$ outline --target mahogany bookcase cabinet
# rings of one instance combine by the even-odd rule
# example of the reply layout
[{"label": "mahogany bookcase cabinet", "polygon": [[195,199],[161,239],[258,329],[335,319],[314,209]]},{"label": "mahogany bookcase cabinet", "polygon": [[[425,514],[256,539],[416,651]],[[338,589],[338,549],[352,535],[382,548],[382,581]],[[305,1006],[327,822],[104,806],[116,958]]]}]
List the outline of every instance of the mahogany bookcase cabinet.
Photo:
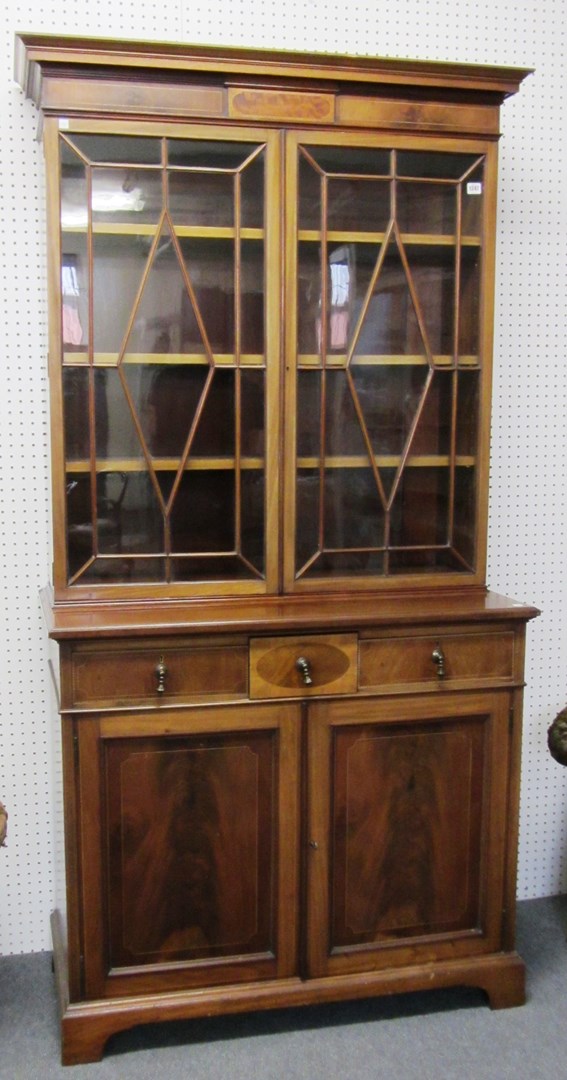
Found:
[{"label": "mahogany bookcase cabinet", "polygon": [[65,1063],[96,1060],[110,1034],[139,1023],[464,984],[482,987],[495,1008],[523,1002],[525,968],[513,948],[521,706],[525,625],[538,612],[487,591],[485,583],[488,451],[499,106],[528,73],[518,69],[24,35],[17,39],[17,80],[40,107],[47,168],[55,579],[43,597],[50,636],[58,642],[64,771],[67,902],[53,920]]}]

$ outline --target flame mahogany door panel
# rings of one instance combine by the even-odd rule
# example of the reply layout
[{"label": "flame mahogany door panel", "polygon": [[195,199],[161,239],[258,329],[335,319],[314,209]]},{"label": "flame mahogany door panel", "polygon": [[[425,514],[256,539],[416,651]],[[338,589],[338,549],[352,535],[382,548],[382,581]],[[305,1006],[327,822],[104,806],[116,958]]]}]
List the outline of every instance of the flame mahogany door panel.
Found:
[{"label": "flame mahogany door panel", "polygon": [[297,833],[299,705],[216,708],[131,718],[118,716],[80,720],[79,746],[82,840],[82,889],[86,996],[114,996],[128,992],[240,982],[289,975],[296,969]]},{"label": "flame mahogany door panel", "polygon": [[505,834],[508,775],[508,695],[504,692],[381,701],[362,699],[313,704],[310,709],[309,808],[310,859],[308,881],[309,903],[309,970],[312,975],[339,974],[495,951],[499,948],[504,874],[503,839]]}]

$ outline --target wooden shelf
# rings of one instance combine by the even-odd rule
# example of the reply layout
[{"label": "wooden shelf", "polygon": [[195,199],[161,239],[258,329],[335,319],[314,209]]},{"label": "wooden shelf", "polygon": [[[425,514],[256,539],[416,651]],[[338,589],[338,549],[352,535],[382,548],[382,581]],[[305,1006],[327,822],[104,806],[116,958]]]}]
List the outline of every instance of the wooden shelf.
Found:
[{"label": "wooden shelf", "polygon": [[[210,363],[208,356],[204,353],[130,353],[126,352],[120,363],[127,364],[176,366],[177,365],[206,366]],[[213,352],[214,366],[231,368],[244,367],[263,368],[265,364],[264,354],[241,354],[238,365],[234,354]],[[87,352],[75,352],[65,351],[63,355],[63,365],[67,367],[89,367],[89,358]],[[110,353],[96,352],[93,357],[93,366],[118,368],[118,353]]]},{"label": "wooden shelf", "polygon": [[[354,366],[384,366],[388,367],[403,366],[424,366],[428,364],[427,357],[422,354],[394,355],[378,354],[361,355],[353,356],[351,363]],[[306,354],[302,353],[297,356],[297,365],[299,369],[323,369],[322,359],[319,354]],[[330,368],[346,368],[347,354],[327,354],[325,367]],[[463,355],[458,357],[457,368],[479,368],[479,357],[475,355]],[[454,357],[450,355],[433,355],[434,368],[454,368]]]},{"label": "wooden shelf", "polygon": [[[413,246],[456,247],[457,241],[455,234],[402,233],[400,238],[405,246]],[[327,240],[335,242],[356,243],[382,244],[386,236],[385,232],[350,231],[342,230],[327,230]],[[299,241],[312,242],[320,242],[322,238],[321,230],[299,229],[298,234]],[[479,236],[462,235],[460,239],[461,246],[481,248],[481,240]]]},{"label": "wooden shelf", "polygon": [[[122,472],[127,473],[146,472],[145,460],[132,458],[116,459],[97,459],[96,466],[97,473],[107,473]],[[236,466],[234,457],[200,457],[189,459],[185,467],[187,471],[209,471],[234,470]],[[326,458],[324,463],[326,469],[357,468],[369,468],[369,458],[365,455],[333,455]],[[417,468],[448,468],[451,460],[448,455],[425,455],[410,455],[406,462],[406,467]],[[179,464],[179,458],[152,458],[152,464],[155,471],[177,471]],[[401,455],[387,455],[383,454],[374,456],[375,465],[380,468],[398,468],[401,460]],[[66,474],[88,474],[90,470],[90,462],[85,459],[67,461],[66,466]],[[240,468],[247,470],[259,470],[264,468],[264,458],[244,456],[240,460]],[[316,456],[302,456],[297,459],[297,469],[320,469],[320,458]],[[456,455],[455,462],[456,466],[471,468],[476,464],[476,458],[471,455]]]},{"label": "wooden shelf", "polygon": [[[114,222],[94,222],[92,228],[93,235],[121,236],[155,236],[158,230],[158,223]],[[174,232],[177,237],[184,238],[189,237],[203,239],[235,239],[238,231],[234,227],[189,225],[174,225]],[[250,240],[264,240],[264,230],[260,228],[254,228],[242,227],[238,232],[241,239]],[[62,223],[62,234],[85,234],[88,230],[86,224],[69,226]]]},{"label": "wooden shelf", "polygon": [[[326,468],[330,469],[349,468],[369,468],[369,458],[365,455],[337,455],[326,457],[324,463]],[[410,455],[406,461],[406,467],[419,468],[426,468],[449,467],[451,458],[447,455],[432,455]],[[374,455],[374,462],[378,468],[396,468],[401,464],[401,455],[382,455]],[[301,469],[319,469],[321,460],[318,456],[303,457],[297,458],[297,467]],[[473,467],[476,462],[475,457],[470,455],[458,455],[455,459],[455,464],[464,467]]]},{"label": "wooden shelf", "polygon": [[[143,473],[148,470],[144,459],[127,458],[119,459],[98,459],[96,463],[96,473]],[[208,457],[190,458],[185,467],[186,471],[207,471],[236,470],[235,457],[222,457]],[[179,458],[168,457],[156,458],[151,459],[154,470],[158,472],[177,472],[180,463]],[[88,474],[90,470],[90,462],[85,459],[75,460],[66,462],[66,474]],[[260,457],[243,456],[240,460],[240,468],[244,470],[262,470],[265,464],[264,459]]]}]

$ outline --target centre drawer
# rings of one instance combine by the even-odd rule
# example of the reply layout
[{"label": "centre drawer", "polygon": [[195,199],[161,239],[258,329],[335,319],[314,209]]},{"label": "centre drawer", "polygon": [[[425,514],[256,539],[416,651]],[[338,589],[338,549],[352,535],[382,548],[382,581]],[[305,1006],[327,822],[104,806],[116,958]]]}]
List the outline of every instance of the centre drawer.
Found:
[{"label": "centre drawer", "polygon": [[252,638],[250,642],[250,698],[289,697],[302,697],[314,695],[354,693],[357,688],[358,642],[356,634],[333,634],[329,635],[303,635],[283,637]]}]

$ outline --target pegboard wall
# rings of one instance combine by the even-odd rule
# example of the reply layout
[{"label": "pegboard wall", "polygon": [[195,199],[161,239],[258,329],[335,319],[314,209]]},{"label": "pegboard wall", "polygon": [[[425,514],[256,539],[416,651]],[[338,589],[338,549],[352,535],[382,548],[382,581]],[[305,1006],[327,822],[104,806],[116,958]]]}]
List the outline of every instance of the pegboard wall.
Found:
[{"label": "pegboard wall", "polygon": [[49,578],[50,540],[46,354],[47,348],[43,168],[41,150],[35,140],[37,114],[12,80],[14,33],[18,30],[154,39],[530,66],[537,70],[503,109],[500,180],[492,472],[489,532],[489,584],[493,589],[543,608],[544,615],[529,627],[519,882],[521,899],[567,891],[567,773],[548,756],[544,732],[556,713],[567,704],[567,504],[564,426],[567,412],[567,368],[563,351],[567,335],[567,197],[563,185],[567,170],[564,0],[460,0],[455,6],[436,0],[306,0],[160,0],[94,0],[87,6],[77,0],[6,1],[0,15],[3,49],[0,154],[0,209],[2,234],[0,281],[2,357],[0,367],[0,529],[3,645],[0,656],[0,795],[10,811],[9,846],[0,852],[0,954],[49,949],[49,917],[56,891],[55,825],[60,817],[60,791],[52,737],[54,721],[38,592]]}]

